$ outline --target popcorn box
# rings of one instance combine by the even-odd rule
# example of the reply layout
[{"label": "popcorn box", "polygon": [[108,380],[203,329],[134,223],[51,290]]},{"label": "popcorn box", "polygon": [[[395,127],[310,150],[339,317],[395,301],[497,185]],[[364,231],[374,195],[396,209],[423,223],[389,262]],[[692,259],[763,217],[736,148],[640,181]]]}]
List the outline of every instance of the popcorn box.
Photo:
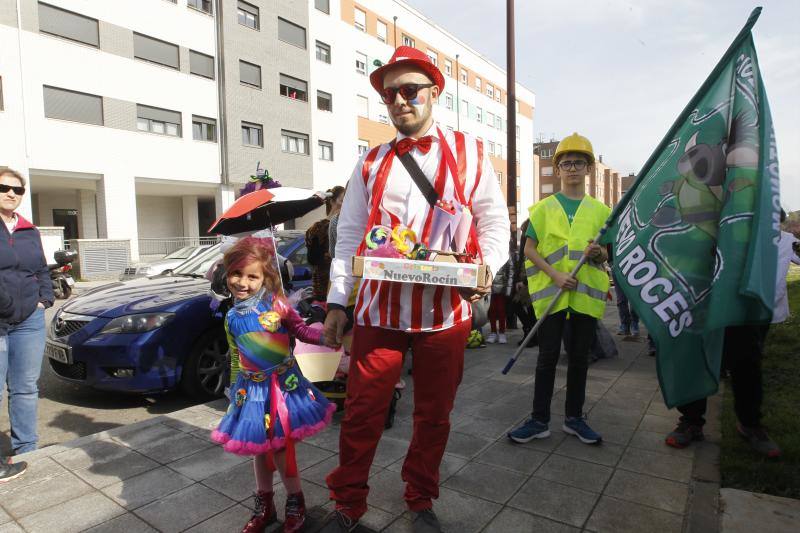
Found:
[{"label": "popcorn box", "polygon": [[487,266],[481,264],[459,263],[451,256],[441,256],[433,261],[429,261],[363,256],[354,256],[352,260],[352,272],[355,277],[370,280],[381,280],[405,283],[413,283],[474,288],[488,283],[489,279]]}]

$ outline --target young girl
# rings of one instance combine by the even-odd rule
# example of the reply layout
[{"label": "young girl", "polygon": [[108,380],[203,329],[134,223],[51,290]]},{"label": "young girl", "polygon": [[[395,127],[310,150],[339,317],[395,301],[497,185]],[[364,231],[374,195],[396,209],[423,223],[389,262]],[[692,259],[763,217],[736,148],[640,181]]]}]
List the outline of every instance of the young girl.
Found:
[{"label": "young girl", "polygon": [[225,327],[231,352],[231,372],[230,407],[211,437],[229,452],[241,455],[253,455],[257,491],[255,495],[255,511],[242,533],[263,532],[266,526],[277,519],[273,498],[273,473],[277,466],[287,491],[285,532],[294,532],[302,529],[305,518],[305,505],[295,459],[294,443],[321,430],[329,423],[335,408],[301,373],[289,351],[290,334],[308,344],[322,344],[322,331],[307,327],[299,316],[279,294],[280,278],[276,268],[272,244],[265,240],[248,237],[238,242],[224,254],[224,264],[227,274],[227,284],[235,303],[225,317]]}]

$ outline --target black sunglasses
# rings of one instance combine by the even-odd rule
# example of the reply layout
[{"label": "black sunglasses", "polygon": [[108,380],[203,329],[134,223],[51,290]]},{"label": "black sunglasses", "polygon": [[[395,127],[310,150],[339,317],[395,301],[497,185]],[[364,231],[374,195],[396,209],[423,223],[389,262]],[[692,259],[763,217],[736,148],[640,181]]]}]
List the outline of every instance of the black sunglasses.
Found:
[{"label": "black sunglasses", "polygon": [[6,193],[13,190],[16,195],[20,196],[24,194],[26,190],[24,186],[12,186],[4,184],[0,184],[0,193]]},{"label": "black sunglasses", "polygon": [[386,87],[379,93],[384,103],[388,105],[395,103],[396,95],[399,93],[405,101],[416,99],[417,94],[420,89],[433,87],[435,84],[431,83],[425,84],[410,84],[404,84],[399,87]]}]

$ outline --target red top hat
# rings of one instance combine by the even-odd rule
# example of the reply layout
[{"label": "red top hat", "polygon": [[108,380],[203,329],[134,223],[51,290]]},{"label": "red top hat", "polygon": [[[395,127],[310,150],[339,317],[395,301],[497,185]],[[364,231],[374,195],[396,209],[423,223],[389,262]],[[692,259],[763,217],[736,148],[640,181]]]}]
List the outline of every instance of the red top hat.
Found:
[{"label": "red top hat", "polygon": [[388,70],[400,64],[407,64],[415,66],[429,77],[439,89],[440,93],[443,91],[445,83],[444,76],[438,68],[425,53],[412,47],[404,46],[400,46],[395,51],[391,58],[386,64],[372,72],[370,76],[370,82],[374,89],[380,93],[383,89],[383,78]]}]

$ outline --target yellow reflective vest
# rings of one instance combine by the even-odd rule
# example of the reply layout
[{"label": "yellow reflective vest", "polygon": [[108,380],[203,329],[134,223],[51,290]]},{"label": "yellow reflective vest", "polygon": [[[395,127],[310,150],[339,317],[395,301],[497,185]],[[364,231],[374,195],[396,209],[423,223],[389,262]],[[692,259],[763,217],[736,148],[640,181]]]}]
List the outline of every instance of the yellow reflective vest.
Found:
[{"label": "yellow reflective vest", "polygon": [[[529,209],[530,221],[538,240],[537,251],[555,270],[569,274],[581,258],[589,240],[594,239],[610,215],[610,208],[587,194],[580,204],[571,226],[563,208],[554,194],[537,203]],[[567,309],[601,319],[605,309],[607,291],[610,284],[604,265],[588,260],[576,275],[578,284],[576,289],[562,294],[551,313]],[[537,317],[541,316],[559,289],[547,274],[526,258],[525,264],[530,296]]]}]

